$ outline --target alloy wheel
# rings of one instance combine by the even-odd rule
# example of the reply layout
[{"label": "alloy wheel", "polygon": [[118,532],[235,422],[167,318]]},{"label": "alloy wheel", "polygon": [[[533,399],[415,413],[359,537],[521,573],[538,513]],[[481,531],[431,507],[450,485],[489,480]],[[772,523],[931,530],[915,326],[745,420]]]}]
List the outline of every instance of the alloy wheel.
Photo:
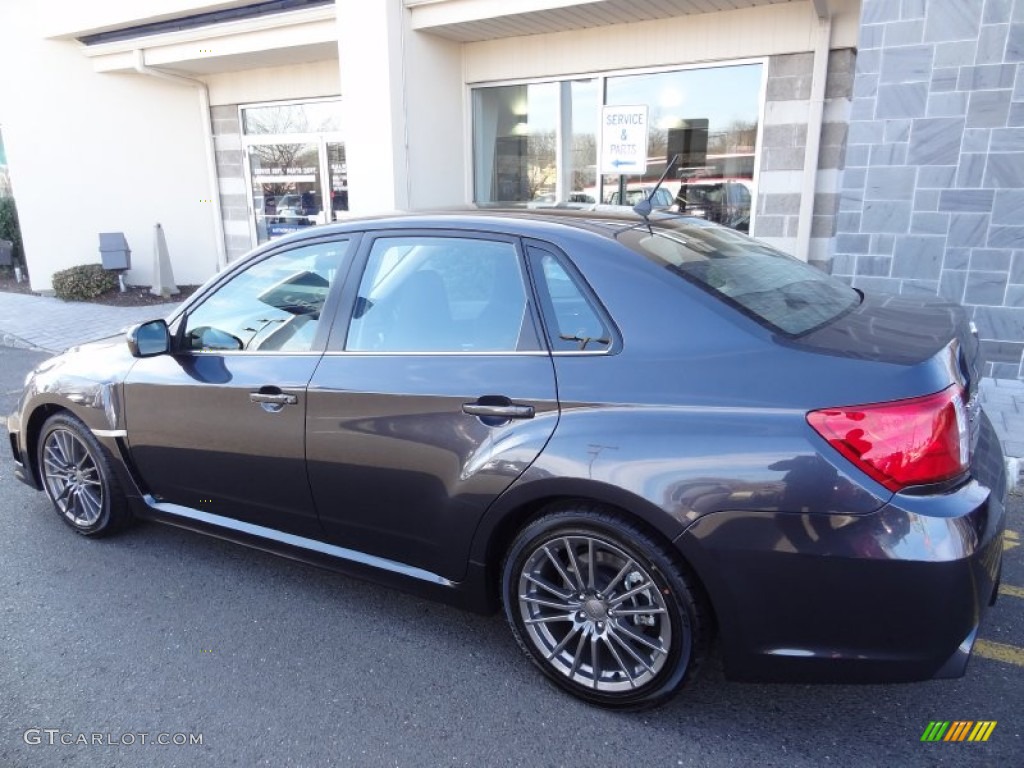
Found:
[{"label": "alloy wheel", "polygon": [[595,535],[562,535],[539,543],[522,564],[518,585],[518,607],[527,638],[548,665],[573,683],[601,693],[628,693],[652,682],[667,665],[673,642],[673,624],[661,590],[649,571],[633,557],[611,542]]},{"label": "alloy wheel", "polygon": [[64,428],[57,428],[47,434],[42,449],[42,472],[47,492],[58,509],[71,524],[77,527],[87,528],[96,524],[102,514],[104,499],[104,489],[100,471],[95,459],[85,444],[74,432]]}]

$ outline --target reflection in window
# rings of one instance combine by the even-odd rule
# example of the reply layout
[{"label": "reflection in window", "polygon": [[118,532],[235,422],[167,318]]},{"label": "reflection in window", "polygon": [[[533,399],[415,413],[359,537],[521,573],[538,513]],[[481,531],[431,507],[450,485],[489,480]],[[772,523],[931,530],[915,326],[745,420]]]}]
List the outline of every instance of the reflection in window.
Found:
[{"label": "reflection in window", "polygon": [[257,263],[235,276],[189,314],[185,337],[187,348],[208,351],[276,351],[303,352],[311,350],[323,306],[348,246],[346,241],[317,244],[276,254]]},{"label": "reflection in window", "polygon": [[[679,210],[744,231],[749,229],[752,181],[754,174],[762,69],[760,64],[741,65],[613,77],[607,80],[606,103],[610,105],[646,104],[648,108],[648,165],[646,174],[628,179],[628,191],[641,190],[657,181],[673,155],[680,155],[679,168],[666,179],[663,187],[671,192]],[[606,176],[604,180],[605,200],[609,201],[619,182],[618,176]]]},{"label": "reflection in window", "polygon": [[340,130],[341,105],[339,101],[325,101],[294,104],[272,105],[246,108],[242,109],[242,120],[243,132],[248,135],[261,134],[265,135],[332,132]]},{"label": "reflection in window", "polygon": [[610,348],[612,341],[610,332],[575,280],[552,253],[530,245],[528,249],[534,274],[539,275],[540,299],[544,307],[550,342],[554,351],[601,351]]},{"label": "reflection in window", "polygon": [[379,238],[374,244],[361,283],[345,349],[352,351],[403,352],[503,352],[536,348],[536,337],[527,308],[527,301],[516,249],[510,243],[458,238],[411,237],[407,238]]},{"label": "reflection in window", "polygon": [[596,124],[598,109],[598,91],[595,79],[475,89],[473,93],[475,191],[474,200],[479,203],[521,203],[552,204],[559,202],[596,202]]},{"label": "reflection in window", "polygon": [[[672,208],[744,231],[749,229],[762,79],[761,63],[607,77],[604,105],[647,105],[649,118],[648,161],[646,174],[625,178],[625,194],[619,193],[619,176],[597,176],[598,122],[602,100],[597,78],[593,79],[475,88],[473,92],[474,199],[478,204],[562,205],[581,206],[596,203],[622,204],[648,195],[673,155],[680,154],[681,162],[664,183],[661,199],[653,201],[656,208]],[[706,196],[702,189],[687,193],[684,186],[711,183],[722,187],[727,181],[729,189],[721,189],[721,202],[715,206],[687,206],[687,197]]]}]

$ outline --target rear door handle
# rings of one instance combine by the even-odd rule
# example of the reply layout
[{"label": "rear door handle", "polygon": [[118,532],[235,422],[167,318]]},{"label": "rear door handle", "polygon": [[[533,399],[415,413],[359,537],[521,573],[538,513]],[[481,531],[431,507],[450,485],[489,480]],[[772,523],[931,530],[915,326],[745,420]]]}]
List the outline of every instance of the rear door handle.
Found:
[{"label": "rear door handle", "polygon": [[535,413],[533,406],[513,403],[504,399],[508,402],[501,403],[477,402],[464,404],[462,408],[464,413],[472,416],[505,419],[528,419],[534,417]]}]

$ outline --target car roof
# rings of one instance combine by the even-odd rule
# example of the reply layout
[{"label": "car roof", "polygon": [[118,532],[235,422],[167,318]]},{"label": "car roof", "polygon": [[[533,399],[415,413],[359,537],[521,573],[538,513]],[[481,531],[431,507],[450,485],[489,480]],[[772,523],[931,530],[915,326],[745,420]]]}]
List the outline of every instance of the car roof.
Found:
[{"label": "car roof", "polygon": [[[400,229],[476,229],[525,236],[547,233],[555,234],[564,227],[585,231],[610,239],[625,226],[642,225],[644,220],[627,207],[616,207],[616,211],[545,208],[541,209],[519,209],[460,208],[420,212],[399,212],[357,217],[311,228],[270,242],[276,244],[286,241],[290,243],[371,229],[377,230]],[[705,226],[702,220],[678,215],[653,212],[649,218],[652,224],[659,225],[670,223],[675,230],[682,225]]]}]

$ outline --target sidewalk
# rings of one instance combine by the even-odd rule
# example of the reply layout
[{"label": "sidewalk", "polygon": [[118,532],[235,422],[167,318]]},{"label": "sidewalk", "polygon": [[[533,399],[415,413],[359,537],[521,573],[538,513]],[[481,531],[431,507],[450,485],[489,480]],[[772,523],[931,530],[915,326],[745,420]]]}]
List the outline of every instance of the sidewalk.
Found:
[{"label": "sidewalk", "polygon": [[[65,302],[55,298],[0,292],[0,345],[34,348],[56,353],[76,344],[114,334],[135,323],[166,316],[175,308],[175,303],[145,307],[116,307],[80,302]],[[1024,381],[986,379],[981,382],[980,397],[1000,439],[1014,479],[1024,462]]]},{"label": "sidewalk", "polygon": [[114,334],[135,323],[168,316],[177,304],[135,307],[116,307],[84,302],[66,302],[56,298],[14,293],[0,292],[0,345],[33,348],[56,353],[74,345]]}]

